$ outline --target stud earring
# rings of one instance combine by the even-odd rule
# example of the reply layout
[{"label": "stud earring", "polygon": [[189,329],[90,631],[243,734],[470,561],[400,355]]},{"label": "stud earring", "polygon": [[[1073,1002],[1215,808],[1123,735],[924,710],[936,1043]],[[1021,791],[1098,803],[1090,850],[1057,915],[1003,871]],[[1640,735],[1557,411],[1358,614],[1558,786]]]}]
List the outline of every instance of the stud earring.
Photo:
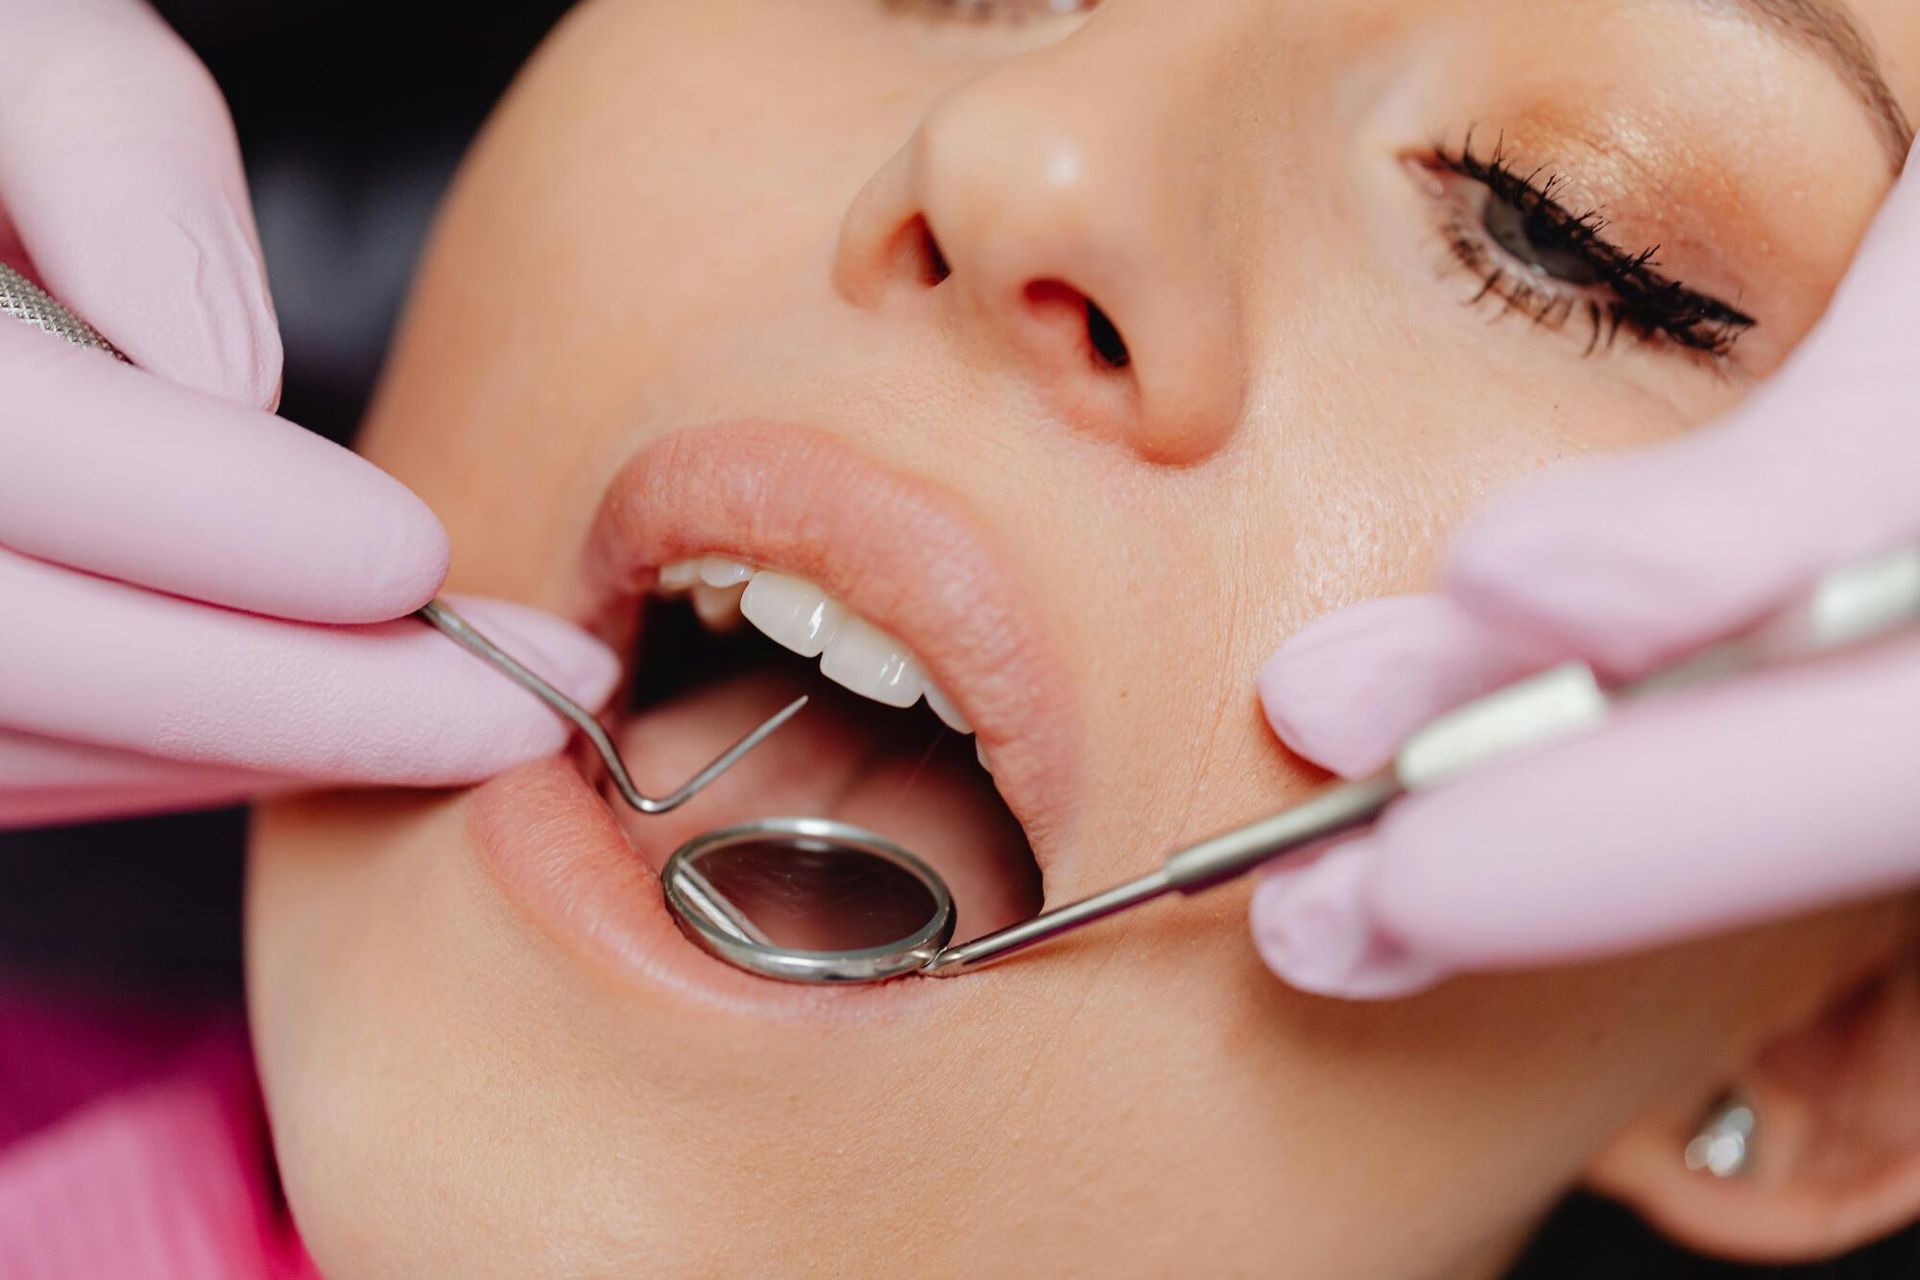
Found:
[{"label": "stud earring", "polygon": [[1744,1172],[1750,1162],[1757,1119],[1754,1104],[1743,1094],[1731,1092],[1718,1102],[1694,1137],[1685,1145],[1684,1156],[1686,1167],[1691,1171],[1708,1173],[1717,1178],[1734,1177]]}]

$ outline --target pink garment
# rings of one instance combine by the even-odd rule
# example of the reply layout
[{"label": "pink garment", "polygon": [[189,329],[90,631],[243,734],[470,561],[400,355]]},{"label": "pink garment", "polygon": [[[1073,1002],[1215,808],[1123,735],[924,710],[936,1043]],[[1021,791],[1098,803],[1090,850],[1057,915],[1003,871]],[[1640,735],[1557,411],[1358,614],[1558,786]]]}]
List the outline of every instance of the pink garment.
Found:
[{"label": "pink garment", "polygon": [[279,1191],[245,1029],[236,1011],[169,1017],[112,1010],[73,1011],[0,988],[0,1278],[27,1280],[317,1280],[318,1275],[298,1239]]}]

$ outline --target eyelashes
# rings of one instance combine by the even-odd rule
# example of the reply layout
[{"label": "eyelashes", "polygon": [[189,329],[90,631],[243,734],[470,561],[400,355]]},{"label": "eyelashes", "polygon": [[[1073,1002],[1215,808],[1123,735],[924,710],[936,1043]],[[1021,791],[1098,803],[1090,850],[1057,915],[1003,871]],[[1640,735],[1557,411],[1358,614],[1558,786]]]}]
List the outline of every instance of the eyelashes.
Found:
[{"label": "eyelashes", "polygon": [[1523,174],[1511,166],[1500,144],[1485,159],[1475,154],[1471,134],[1457,153],[1437,145],[1420,163],[1447,187],[1443,235],[1453,257],[1482,281],[1470,305],[1498,304],[1503,312],[1527,316],[1537,328],[1559,331],[1581,323],[1588,328],[1587,354],[1612,349],[1623,331],[1642,344],[1726,361],[1740,338],[1759,323],[1753,316],[1666,275],[1658,266],[1658,246],[1632,253],[1606,238],[1607,220],[1595,210],[1576,212],[1559,200],[1563,180],[1541,168]]}]

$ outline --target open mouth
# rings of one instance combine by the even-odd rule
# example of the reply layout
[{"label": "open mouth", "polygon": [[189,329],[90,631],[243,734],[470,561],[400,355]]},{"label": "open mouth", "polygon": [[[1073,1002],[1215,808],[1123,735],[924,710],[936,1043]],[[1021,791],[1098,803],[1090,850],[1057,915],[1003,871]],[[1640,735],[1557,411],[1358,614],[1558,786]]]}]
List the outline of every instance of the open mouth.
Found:
[{"label": "open mouth", "polygon": [[867,828],[914,851],[946,880],[956,902],[957,940],[974,937],[1036,914],[1042,904],[1041,871],[1064,830],[1071,803],[1071,697],[1041,615],[958,500],[935,487],[877,466],[831,438],[799,428],[747,424],[708,428],[658,442],[628,464],[608,491],[593,529],[583,621],[630,658],[624,702],[609,727],[638,784],[656,792],[678,784],[745,731],[802,692],[811,704],[695,799],[667,815],[644,816],[627,809],[584,751],[575,758],[618,819],[634,854],[657,871],[681,843],[714,828],[772,816],[826,817]]},{"label": "open mouth", "polygon": [[1040,871],[1023,829],[994,786],[984,750],[975,741],[972,725],[910,648],[807,579],[712,553],[663,564],[642,606],[627,695],[615,736],[629,765],[670,780],[689,774],[767,711],[804,692],[811,699],[806,710],[680,811],[668,816],[643,816],[624,806],[608,780],[599,789],[644,858],[658,870],[667,852],[700,831],[769,816],[822,816],[864,827],[911,849],[941,873],[954,897],[961,941],[1029,917],[1041,909]]}]

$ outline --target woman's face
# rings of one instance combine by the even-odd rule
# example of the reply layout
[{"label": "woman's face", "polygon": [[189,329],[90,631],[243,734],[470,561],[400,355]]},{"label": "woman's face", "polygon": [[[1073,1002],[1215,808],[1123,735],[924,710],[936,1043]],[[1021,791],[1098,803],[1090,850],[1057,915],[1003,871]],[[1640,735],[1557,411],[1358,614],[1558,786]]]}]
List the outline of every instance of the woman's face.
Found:
[{"label": "woman's face", "polygon": [[[871,692],[920,672],[974,727],[994,784],[961,737],[854,695],[823,701],[681,814],[617,820],[573,763],[544,761],[462,794],[342,794],[268,805],[258,821],[250,913],[252,1011],[278,1148],[297,1219],[329,1274],[568,1275],[882,1270],[1172,1273],[1199,1255],[1219,1272],[1411,1276],[1492,1260],[1630,1118],[1670,1106],[1680,1122],[1770,1032],[1885,942],[1886,911],[1871,907],[1583,970],[1464,982],[1396,1007],[1342,1007],[1287,992],[1261,968],[1244,933],[1245,886],[1141,912],[974,977],[825,992],[745,978],[702,956],[665,918],[652,871],[690,833],[770,812],[840,815],[909,841],[953,879],[969,933],[1138,874],[1174,845],[1289,803],[1319,780],[1269,738],[1251,691],[1258,661],[1303,622],[1351,600],[1421,586],[1446,532],[1489,491],[1558,458],[1668,437],[1736,402],[1813,324],[1892,176],[1899,130],[1797,0],[1111,1],[1092,14],[985,21],[873,0],[583,4],[529,68],[473,154],[442,221],[363,447],[440,512],[457,548],[453,586],[559,610],[630,650],[662,567],[708,553],[807,580],[881,633],[844,623],[828,665]],[[668,785],[816,676],[715,643],[713,669],[618,726],[645,784]],[[1920,22],[1908,0],[1854,0],[1859,27],[1910,102]]]}]

